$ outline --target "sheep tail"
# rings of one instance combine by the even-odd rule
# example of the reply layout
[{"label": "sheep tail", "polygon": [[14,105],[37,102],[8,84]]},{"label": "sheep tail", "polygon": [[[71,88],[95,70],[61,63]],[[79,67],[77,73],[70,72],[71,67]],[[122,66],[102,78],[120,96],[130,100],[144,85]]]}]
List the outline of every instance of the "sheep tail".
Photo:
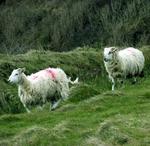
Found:
[{"label": "sheep tail", "polygon": [[71,81],[71,77],[69,77],[68,80],[69,83],[74,84],[78,84],[79,83],[78,79],[79,81],[78,77],[73,81]]}]

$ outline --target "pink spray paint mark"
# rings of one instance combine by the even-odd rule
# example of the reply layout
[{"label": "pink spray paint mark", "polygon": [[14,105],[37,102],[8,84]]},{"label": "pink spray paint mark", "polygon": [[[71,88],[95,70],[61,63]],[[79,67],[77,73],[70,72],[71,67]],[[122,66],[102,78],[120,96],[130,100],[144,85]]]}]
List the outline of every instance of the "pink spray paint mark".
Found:
[{"label": "pink spray paint mark", "polygon": [[49,68],[45,70],[51,77],[54,81],[56,78],[56,73],[54,69],[50,68]]},{"label": "pink spray paint mark", "polygon": [[131,53],[134,57],[135,55],[132,49],[127,49],[130,53],[130,55]]},{"label": "pink spray paint mark", "polygon": [[53,80],[57,79],[56,78],[56,73],[55,69],[51,68],[46,68],[48,69],[42,70],[36,73],[31,75],[30,77],[29,75],[30,79],[35,80],[39,78],[40,76],[44,76],[47,75]]}]

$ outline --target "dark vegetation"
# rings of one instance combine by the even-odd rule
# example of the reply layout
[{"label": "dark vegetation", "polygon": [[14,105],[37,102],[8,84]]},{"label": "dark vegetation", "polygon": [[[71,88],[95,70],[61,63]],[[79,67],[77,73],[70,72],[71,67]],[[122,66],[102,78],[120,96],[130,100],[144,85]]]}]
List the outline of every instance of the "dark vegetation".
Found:
[{"label": "dark vegetation", "polygon": [[150,41],[150,0],[82,0],[75,0],[77,1],[69,0],[5,0],[1,0],[0,3],[0,52],[4,53],[20,53],[25,52],[31,49],[41,50],[66,51],[71,50],[78,46],[91,46],[99,48],[102,46],[110,45],[125,46],[137,46],[148,45]]}]

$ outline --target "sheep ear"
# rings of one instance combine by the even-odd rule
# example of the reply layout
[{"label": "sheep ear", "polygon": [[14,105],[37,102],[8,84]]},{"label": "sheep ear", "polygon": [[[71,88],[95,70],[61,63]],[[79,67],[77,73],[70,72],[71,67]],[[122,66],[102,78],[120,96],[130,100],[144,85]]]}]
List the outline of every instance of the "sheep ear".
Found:
[{"label": "sheep ear", "polygon": [[112,51],[111,52],[113,53],[119,50],[117,49],[119,48],[112,47]]},{"label": "sheep ear", "polygon": [[25,72],[26,69],[24,68],[18,68],[18,71],[22,73]]},{"label": "sheep ear", "polygon": [[21,72],[25,72],[26,70],[25,66],[24,68],[21,68]]}]

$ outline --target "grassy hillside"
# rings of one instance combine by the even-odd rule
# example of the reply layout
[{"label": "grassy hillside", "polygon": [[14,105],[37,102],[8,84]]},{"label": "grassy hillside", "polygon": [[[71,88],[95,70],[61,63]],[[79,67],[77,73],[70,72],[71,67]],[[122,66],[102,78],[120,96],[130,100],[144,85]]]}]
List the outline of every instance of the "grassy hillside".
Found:
[{"label": "grassy hillside", "polygon": [[[0,55],[0,109],[1,114],[0,119],[0,145],[5,146],[24,146],[28,145],[35,146],[39,145],[56,146],[64,146],[68,145],[75,146],[79,145],[84,146],[118,146],[122,145],[129,146],[150,146],[150,95],[150,75],[149,77],[150,69],[150,47],[142,47],[146,60],[145,70],[145,77],[138,80],[137,84],[132,85],[129,80],[125,83],[125,87],[120,87],[114,92],[110,92],[111,85],[108,81],[104,69],[102,59],[102,52],[91,48],[79,48],[71,52],[63,53],[31,51],[25,54],[15,55]],[[33,109],[31,114],[27,114],[18,100],[16,87],[7,83],[7,79],[12,69],[18,67],[23,67],[24,65],[27,69],[26,74],[31,73],[48,66],[54,67],[58,66],[64,69],[67,74],[73,78],[79,75],[80,84],[72,88],[69,100],[62,103],[55,111],[51,112],[49,111],[49,107],[48,103],[42,111],[36,108]],[[11,114],[16,113],[18,114]]]},{"label": "grassy hillside", "polygon": [[150,0],[75,0],[31,0],[0,0],[0,11],[1,9],[0,18],[0,52],[18,53],[25,52],[33,48],[38,50],[42,49],[49,50],[61,51],[65,50],[70,50],[78,46],[104,46],[108,45],[127,46],[138,46],[148,45],[150,41],[150,28],[149,30],[150,23],[149,19],[150,19]]},{"label": "grassy hillside", "polygon": [[64,104],[54,112],[48,112],[48,108],[41,112],[36,111],[31,114],[8,115],[4,115],[0,117],[0,145],[4,146],[11,145],[21,146],[32,145],[44,145],[55,146],[70,145],[74,146],[78,145],[89,146],[108,145],[112,146],[113,145],[117,146],[121,145],[132,146],[148,146],[150,143],[150,135],[149,131],[150,125],[150,115],[149,117],[150,105],[149,101],[150,99],[150,94],[149,90],[150,86],[150,79],[141,83],[145,85],[136,85],[136,87],[131,86],[113,94],[110,92],[104,92],[104,93],[90,98],[81,102],[75,103],[69,102]]},{"label": "grassy hillside", "polygon": [[[100,74],[104,74],[104,68],[105,67],[101,66],[102,62],[102,56],[100,52],[99,53],[91,49],[90,48],[85,50],[81,48],[78,48],[78,51],[74,51],[66,53],[45,52],[43,51],[31,51],[25,54],[13,55],[7,55],[1,54],[0,57],[0,74],[1,78],[0,79],[1,83],[0,94],[2,98],[0,98],[0,104],[2,105],[1,107],[0,114],[2,111],[7,112],[11,112],[15,113],[21,110],[22,106],[20,105],[16,99],[17,93],[16,87],[9,84],[8,84],[7,80],[11,72],[14,68],[22,67],[26,67],[26,74],[30,74],[45,68],[50,67],[59,67],[63,69],[64,69],[68,76],[72,77],[73,80],[77,77],[79,77],[81,81],[85,81],[88,80],[88,81],[96,79]],[[14,98],[17,103],[12,106],[11,105],[13,99],[14,101]],[[89,86],[83,85],[83,88],[90,88]],[[5,102],[7,103],[8,100],[10,102],[6,105]],[[5,101],[6,98],[7,101]]]}]

